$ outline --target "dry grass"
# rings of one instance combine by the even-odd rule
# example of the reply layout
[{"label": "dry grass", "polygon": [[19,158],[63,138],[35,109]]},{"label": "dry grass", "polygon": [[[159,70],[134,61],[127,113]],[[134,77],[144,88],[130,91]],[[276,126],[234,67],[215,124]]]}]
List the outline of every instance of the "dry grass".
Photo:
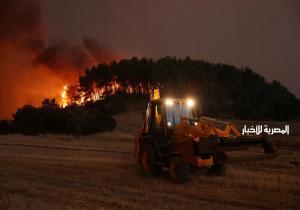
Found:
[{"label": "dry grass", "polygon": [[56,136],[49,135],[45,136],[29,137],[18,135],[0,136],[0,209],[46,209],[172,209],[291,209],[300,209],[300,145],[298,136],[282,137],[274,137],[271,141],[278,146],[281,155],[275,159],[263,162],[256,162],[249,164],[229,165],[229,170],[226,177],[208,177],[203,170],[191,175],[190,180],[184,185],[176,184],[169,180],[167,172],[164,172],[162,178],[151,178],[141,174],[133,159],[133,146],[132,133],[127,132],[130,127],[135,127],[134,123],[130,126],[124,125],[131,115],[138,119],[139,115],[135,113],[118,117],[118,119],[123,118],[124,124],[120,124],[117,131],[113,133],[96,135],[84,137]]}]

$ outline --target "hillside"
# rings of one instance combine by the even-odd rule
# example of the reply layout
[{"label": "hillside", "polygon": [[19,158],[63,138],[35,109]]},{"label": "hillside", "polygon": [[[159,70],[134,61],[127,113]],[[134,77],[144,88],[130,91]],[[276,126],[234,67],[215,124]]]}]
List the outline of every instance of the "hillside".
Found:
[{"label": "hillside", "polygon": [[[286,120],[296,118],[300,112],[300,101],[285,87],[277,81],[267,82],[264,77],[247,68],[237,68],[231,65],[210,63],[199,60],[193,60],[188,57],[184,59],[179,59],[167,57],[155,60],[144,58],[134,58],[122,60],[108,64],[100,64],[91,68],[86,70],[84,75],[79,78],[79,87],[70,89],[68,93],[71,102],[83,102],[87,104],[112,95],[119,96],[118,100],[124,101],[128,95],[141,95],[147,97],[151,89],[158,87],[162,90],[162,95],[183,97],[192,96],[198,100],[199,107],[199,112],[207,116],[222,118],[281,120]],[[121,97],[122,94],[126,96]]]}]

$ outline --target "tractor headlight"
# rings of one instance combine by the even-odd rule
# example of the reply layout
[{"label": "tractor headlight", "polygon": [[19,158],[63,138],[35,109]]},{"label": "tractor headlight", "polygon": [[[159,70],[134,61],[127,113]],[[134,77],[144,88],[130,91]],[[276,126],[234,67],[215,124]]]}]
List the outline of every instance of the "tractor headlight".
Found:
[{"label": "tractor headlight", "polygon": [[195,101],[193,99],[189,98],[186,100],[187,107],[188,106],[189,107],[193,107],[195,105]]},{"label": "tractor headlight", "polygon": [[174,103],[175,102],[171,99],[167,99],[166,98],[165,103],[167,106],[172,106]]}]

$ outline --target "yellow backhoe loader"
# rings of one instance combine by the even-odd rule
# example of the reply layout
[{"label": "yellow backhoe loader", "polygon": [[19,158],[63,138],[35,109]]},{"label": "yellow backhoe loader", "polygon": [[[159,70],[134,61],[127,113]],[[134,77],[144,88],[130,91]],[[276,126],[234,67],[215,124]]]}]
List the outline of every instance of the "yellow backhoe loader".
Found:
[{"label": "yellow backhoe loader", "polygon": [[[207,170],[208,174],[215,175],[224,176],[226,172],[225,163],[229,162],[270,159],[276,157],[278,154],[267,140],[265,136],[242,136],[238,129],[232,124],[205,117],[197,117],[195,110],[196,105],[194,100],[190,98],[159,98],[159,90],[154,90],[153,96],[148,105],[144,122],[142,126],[136,134],[135,143],[135,157],[143,172],[154,176],[158,176],[163,168],[168,168],[172,178],[178,182],[183,183],[187,181],[191,169],[203,168]],[[226,152],[233,150],[241,150],[253,145],[258,145],[262,146],[263,154],[259,156],[242,158],[237,158],[229,157]]]}]

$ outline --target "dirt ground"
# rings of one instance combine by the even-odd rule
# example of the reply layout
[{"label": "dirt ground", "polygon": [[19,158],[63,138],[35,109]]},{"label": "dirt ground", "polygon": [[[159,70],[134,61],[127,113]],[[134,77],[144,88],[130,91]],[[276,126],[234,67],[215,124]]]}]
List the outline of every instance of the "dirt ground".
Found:
[{"label": "dirt ground", "polygon": [[[228,165],[228,174],[224,177],[209,177],[204,170],[191,175],[189,181],[184,185],[171,182],[166,171],[160,178],[152,178],[142,174],[134,161],[133,152],[133,131],[137,124],[130,123],[128,116],[122,115],[118,117],[119,125],[115,132],[82,137],[62,136],[54,136],[50,135],[33,137],[18,135],[8,135],[0,136],[0,209],[126,209],[277,209],[300,209],[300,135],[295,135],[270,138],[272,142],[281,154],[275,159],[261,162],[256,162],[245,164]],[[135,117],[140,118],[137,113]]]}]

